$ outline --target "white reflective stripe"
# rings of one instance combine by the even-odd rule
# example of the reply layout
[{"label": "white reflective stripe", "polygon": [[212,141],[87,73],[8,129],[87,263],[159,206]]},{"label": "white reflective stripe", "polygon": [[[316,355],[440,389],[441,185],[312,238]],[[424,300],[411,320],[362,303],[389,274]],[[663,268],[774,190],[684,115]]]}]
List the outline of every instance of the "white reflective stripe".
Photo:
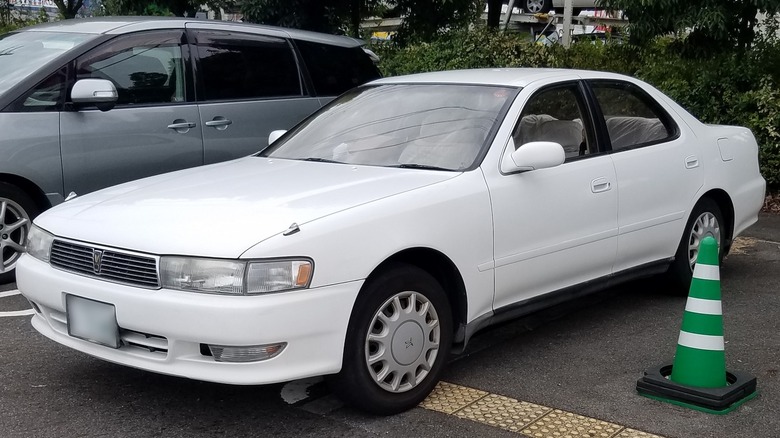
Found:
[{"label": "white reflective stripe", "polygon": [[679,345],[691,348],[705,350],[720,351],[724,351],[724,340],[723,336],[704,335],[691,333],[684,331],[680,331],[678,342]]},{"label": "white reflective stripe", "polygon": [[720,300],[700,299],[699,298],[689,297],[686,304],[685,310],[692,313],[711,315],[722,315],[722,306]]},{"label": "white reflective stripe", "polygon": [[720,281],[719,272],[719,267],[716,265],[709,265],[696,263],[692,277],[705,280],[713,280]]}]

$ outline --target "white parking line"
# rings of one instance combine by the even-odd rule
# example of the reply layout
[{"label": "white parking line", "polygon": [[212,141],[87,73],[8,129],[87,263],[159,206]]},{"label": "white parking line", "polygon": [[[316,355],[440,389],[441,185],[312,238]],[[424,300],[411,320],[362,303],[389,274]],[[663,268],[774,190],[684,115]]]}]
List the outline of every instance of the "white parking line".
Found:
[{"label": "white parking line", "polygon": [[[8,317],[25,316],[32,315],[35,313],[33,309],[27,309],[25,310],[0,312],[0,318],[4,317]],[[0,298],[8,297],[17,295],[21,294],[19,290],[12,290],[0,292]]]},{"label": "white parking line", "polygon": [[5,317],[25,316],[32,315],[36,312],[32,309],[28,309],[26,310],[14,311],[0,312],[0,318]]},{"label": "white parking line", "polygon": [[7,296],[12,296],[20,294],[20,292],[21,291],[13,289],[15,290],[12,290],[0,292],[0,298],[9,297]]}]

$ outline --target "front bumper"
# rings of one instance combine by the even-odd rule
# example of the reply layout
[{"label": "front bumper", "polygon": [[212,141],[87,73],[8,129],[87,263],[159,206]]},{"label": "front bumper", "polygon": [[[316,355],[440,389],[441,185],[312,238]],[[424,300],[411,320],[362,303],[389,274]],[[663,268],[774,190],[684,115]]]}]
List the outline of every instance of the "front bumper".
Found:
[{"label": "front bumper", "polygon": [[[311,289],[258,296],[226,296],[184,292],[165,289],[151,290],[111,283],[58,270],[43,262],[26,255],[16,264],[17,288],[37,308],[31,323],[40,333],[61,344],[107,361],[155,372],[206,381],[233,384],[268,384],[339,372],[341,367],[346,331],[353,305],[363,281],[356,281]],[[68,336],[65,301],[66,293],[114,305],[123,342],[121,348],[115,349]],[[238,363],[216,362],[212,356],[202,354],[201,344],[236,346],[271,344],[285,341],[288,345],[278,356],[260,362]]]}]

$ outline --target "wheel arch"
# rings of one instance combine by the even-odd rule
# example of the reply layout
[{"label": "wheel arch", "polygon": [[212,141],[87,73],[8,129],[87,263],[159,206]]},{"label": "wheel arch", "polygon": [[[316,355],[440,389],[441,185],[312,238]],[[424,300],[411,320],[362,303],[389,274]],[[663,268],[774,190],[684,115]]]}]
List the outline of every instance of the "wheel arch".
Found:
[{"label": "wheel arch", "polygon": [[39,208],[42,211],[52,207],[44,192],[33,182],[23,177],[17,175],[5,173],[0,173],[0,181],[17,187],[31,197],[32,199]]},{"label": "wheel arch", "polygon": [[717,188],[718,189],[712,189],[703,194],[700,199],[707,198],[711,199],[717,204],[721,211],[725,224],[723,224],[726,232],[724,245],[725,253],[728,253],[732,242],[735,217],[734,206],[731,198],[725,190]]},{"label": "wheel arch", "polygon": [[467,318],[468,304],[465,283],[461,274],[456,266],[449,257],[439,251],[429,248],[417,247],[403,250],[396,253],[389,257],[377,266],[368,277],[366,283],[383,271],[389,264],[402,263],[415,266],[425,271],[434,277],[442,287],[450,301],[450,305],[452,313],[454,336],[453,340],[455,344],[463,342],[463,335]]}]

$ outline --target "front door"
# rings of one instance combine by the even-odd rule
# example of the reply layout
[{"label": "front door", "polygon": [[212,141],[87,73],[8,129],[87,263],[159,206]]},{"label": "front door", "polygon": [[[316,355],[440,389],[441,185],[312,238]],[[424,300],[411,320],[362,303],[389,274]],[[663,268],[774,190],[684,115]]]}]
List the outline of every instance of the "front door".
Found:
[{"label": "front door", "polygon": [[194,103],[188,102],[189,75],[187,71],[186,46],[183,30],[166,30],[145,32],[118,37],[90,51],[76,60],[76,79],[93,78],[106,79],[113,82],[120,94],[115,108],[105,112],[93,108],[75,108],[60,113],[62,164],[65,193],[72,191],[82,194],[115,184],[148,176],[203,164],[203,144],[198,109]]},{"label": "front door", "polygon": [[496,285],[494,308],[499,309],[550,292],[610,274],[615,257],[617,232],[617,196],[615,173],[610,156],[599,152],[593,132],[591,119],[585,105],[579,84],[573,83],[542,89],[531,96],[518,119],[509,145],[510,151],[532,141],[550,141],[560,143],[566,153],[566,160],[561,166],[512,174],[485,172],[493,206],[495,245],[495,277]]}]

